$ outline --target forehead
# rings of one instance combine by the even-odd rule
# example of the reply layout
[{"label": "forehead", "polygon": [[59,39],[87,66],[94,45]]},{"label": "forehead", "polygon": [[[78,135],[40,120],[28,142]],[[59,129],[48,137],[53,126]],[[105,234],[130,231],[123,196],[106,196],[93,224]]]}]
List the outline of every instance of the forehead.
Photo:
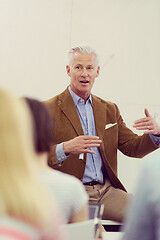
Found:
[{"label": "forehead", "polygon": [[94,53],[89,54],[87,53],[80,53],[76,52],[73,57],[73,65],[77,65],[78,64],[86,66],[87,65],[95,65],[96,63],[96,57]]}]

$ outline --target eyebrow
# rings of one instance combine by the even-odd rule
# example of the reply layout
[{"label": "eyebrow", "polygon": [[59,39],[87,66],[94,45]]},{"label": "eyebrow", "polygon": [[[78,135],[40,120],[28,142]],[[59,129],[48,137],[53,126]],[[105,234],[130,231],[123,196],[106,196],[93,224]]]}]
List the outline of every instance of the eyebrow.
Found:
[{"label": "eyebrow", "polygon": [[[78,63],[74,66],[83,66],[83,65]],[[94,67],[94,65],[90,65],[92,64],[85,66],[87,67]]]}]

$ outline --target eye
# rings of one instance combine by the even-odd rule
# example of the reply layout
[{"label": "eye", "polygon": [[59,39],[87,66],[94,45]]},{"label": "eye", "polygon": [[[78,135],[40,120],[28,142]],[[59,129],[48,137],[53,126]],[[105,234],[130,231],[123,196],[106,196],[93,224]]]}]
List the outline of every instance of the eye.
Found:
[{"label": "eye", "polygon": [[81,66],[76,66],[75,68],[79,70],[80,68],[81,70]]},{"label": "eye", "polygon": [[88,66],[87,69],[91,70],[92,68],[93,70],[93,66]]}]

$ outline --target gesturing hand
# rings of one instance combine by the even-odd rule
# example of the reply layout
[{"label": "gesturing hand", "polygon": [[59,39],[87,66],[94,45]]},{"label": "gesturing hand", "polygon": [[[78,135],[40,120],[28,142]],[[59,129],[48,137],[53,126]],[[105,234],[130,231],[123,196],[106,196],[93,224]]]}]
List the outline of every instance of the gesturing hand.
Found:
[{"label": "gesturing hand", "polygon": [[155,135],[159,135],[160,133],[160,126],[158,124],[150,114],[149,115],[148,109],[145,108],[144,112],[145,112],[146,117],[135,121],[133,127],[134,127],[138,130],[146,130],[143,132],[147,134],[151,133]]},{"label": "gesturing hand", "polygon": [[68,141],[64,142],[63,147],[65,153],[79,154],[82,153],[94,153],[94,151],[88,149],[88,148],[95,147],[99,147],[101,142],[102,142],[99,138],[98,136],[87,136],[83,135],[74,138]]}]

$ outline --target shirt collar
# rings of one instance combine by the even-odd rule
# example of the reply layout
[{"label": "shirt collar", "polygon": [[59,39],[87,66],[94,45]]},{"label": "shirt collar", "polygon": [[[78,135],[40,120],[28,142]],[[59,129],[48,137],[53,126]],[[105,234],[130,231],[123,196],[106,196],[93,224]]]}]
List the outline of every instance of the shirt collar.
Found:
[{"label": "shirt collar", "polygon": [[[83,99],[76,94],[72,91],[70,85],[69,85],[68,89],[71,95],[76,106],[77,106],[79,101],[82,100],[84,101],[84,99]],[[91,93],[87,101],[88,102],[92,105],[92,100]]]}]

